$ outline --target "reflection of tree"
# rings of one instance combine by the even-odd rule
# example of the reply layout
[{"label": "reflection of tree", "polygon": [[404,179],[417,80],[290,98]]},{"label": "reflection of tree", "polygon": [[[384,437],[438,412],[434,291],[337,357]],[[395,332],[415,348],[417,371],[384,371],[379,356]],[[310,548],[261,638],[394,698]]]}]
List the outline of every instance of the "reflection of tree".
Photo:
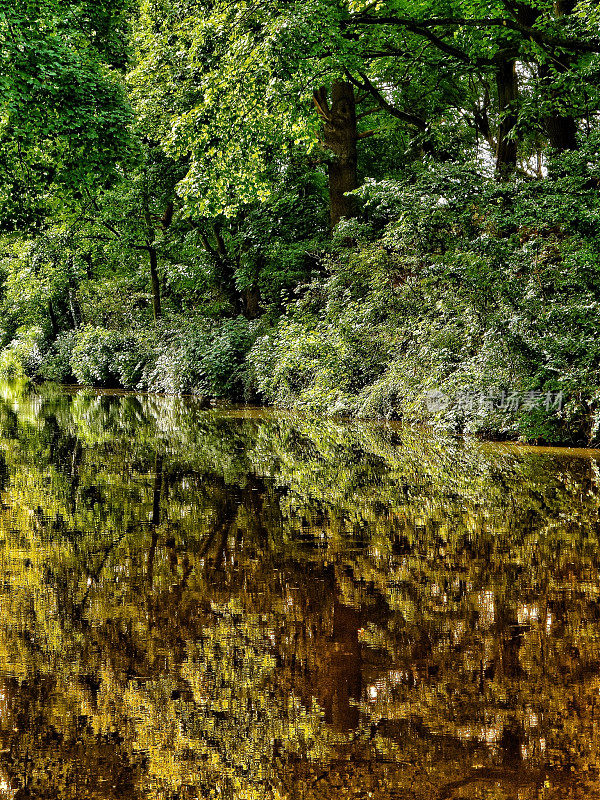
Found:
[{"label": "reflection of tree", "polygon": [[443,798],[600,796],[593,769],[600,764],[597,725],[600,678],[598,550],[598,475],[595,461],[434,440],[406,431],[206,412],[178,399],[57,395],[47,388],[31,395],[4,392],[0,418],[7,421],[0,451],[1,514],[0,727],[4,794],[40,797],[191,797],[274,798],[352,796]]}]

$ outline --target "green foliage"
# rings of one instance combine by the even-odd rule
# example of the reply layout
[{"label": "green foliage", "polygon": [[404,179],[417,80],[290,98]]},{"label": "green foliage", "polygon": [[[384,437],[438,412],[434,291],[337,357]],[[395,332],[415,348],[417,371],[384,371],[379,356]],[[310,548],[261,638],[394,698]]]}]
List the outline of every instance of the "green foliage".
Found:
[{"label": "green foliage", "polygon": [[[330,413],[344,410],[366,416],[400,417],[417,422],[432,419],[426,402],[429,392],[440,391],[452,402],[435,415],[438,423],[457,431],[549,441],[593,440],[590,414],[597,394],[600,351],[595,334],[600,324],[600,250],[594,233],[600,213],[600,199],[588,166],[588,152],[584,151],[557,162],[547,180],[500,185],[460,166],[422,171],[411,180],[367,184],[361,191],[370,225],[353,223],[340,228],[338,251],[331,259],[328,280],[312,282],[274,331],[257,343],[251,355],[259,387],[269,401]],[[555,409],[514,409],[514,414],[460,404],[460,394],[545,393],[563,391],[567,402],[562,413]]]},{"label": "green foliage", "polygon": [[157,346],[157,357],[151,369],[146,372],[147,385],[154,390],[173,394],[194,393],[211,397],[237,399],[243,398],[248,391],[245,358],[255,338],[256,325],[241,317],[223,321],[218,325],[211,325],[199,318],[177,319],[177,327],[165,327]]},{"label": "green foliage", "polygon": [[38,372],[42,363],[44,344],[44,335],[42,330],[38,327],[20,328],[16,333],[15,337],[0,355],[0,375],[6,379],[12,379],[35,376]]},{"label": "green foliage", "polygon": [[[68,383],[72,378],[84,385],[133,389],[145,389],[168,394],[192,393],[212,397],[233,399],[245,397],[251,389],[247,373],[246,356],[257,336],[257,324],[238,317],[216,325],[201,318],[171,317],[158,327],[148,330],[142,327],[124,332],[96,325],[89,325],[59,336],[45,355],[38,371],[45,379]],[[13,364],[16,352],[14,347],[6,350],[7,364]]]},{"label": "green foliage", "polygon": [[[0,13],[0,43],[4,59],[0,121],[0,343],[5,373],[92,384],[235,399],[246,397],[318,412],[396,417],[482,435],[549,441],[598,440],[598,245],[600,49],[596,3],[535,0],[515,4],[478,0],[386,0],[375,4],[350,0],[163,0],[159,2],[18,0]],[[565,392],[564,411],[534,408],[507,413],[457,403],[463,393]],[[337,182],[354,190],[360,213],[329,231]],[[451,402],[434,414],[426,400],[439,391]],[[333,89],[343,84],[346,107],[335,106]]]},{"label": "green foliage", "polygon": [[49,349],[44,355],[43,361],[39,370],[39,374],[43,379],[63,384],[75,382],[75,376],[71,364],[73,356],[73,350],[77,340],[75,331],[67,331],[56,338]]},{"label": "green foliage", "polygon": [[3,148],[0,163],[0,229],[36,228],[43,224],[45,215],[56,211],[57,203],[70,204],[115,174],[116,158],[128,159],[130,113],[121,82],[105,59],[123,34],[123,3],[97,3],[92,16],[87,2],[65,5],[54,0],[33,3],[17,0],[3,5],[0,20],[0,44],[3,52],[2,109],[0,120],[0,142]]},{"label": "green foliage", "polygon": [[138,340],[131,334],[124,334],[114,330],[88,325],[75,333],[70,359],[70,368],[77,381],[83,384],[99,386],[129,386],[134,387],[141,376],[144,364],[142,360],[143,356]]}]

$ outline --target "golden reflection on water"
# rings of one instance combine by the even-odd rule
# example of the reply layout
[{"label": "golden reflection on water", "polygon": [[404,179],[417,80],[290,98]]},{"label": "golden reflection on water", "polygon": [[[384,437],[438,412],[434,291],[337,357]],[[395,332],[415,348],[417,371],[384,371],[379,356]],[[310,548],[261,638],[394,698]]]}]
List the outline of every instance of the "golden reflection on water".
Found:
[{"label": "golden reflection on water", "polygon": [[200,411],[190,400],[61,392],[45,387],[33,392],[2,387],[0,403],[0,798],[155,799],[295,800],[344,797],[383,800],[550,800],[600,798],[600,652],[599,453],[538,451],[464,443],[384,426],[347,425],[267,414]]}]

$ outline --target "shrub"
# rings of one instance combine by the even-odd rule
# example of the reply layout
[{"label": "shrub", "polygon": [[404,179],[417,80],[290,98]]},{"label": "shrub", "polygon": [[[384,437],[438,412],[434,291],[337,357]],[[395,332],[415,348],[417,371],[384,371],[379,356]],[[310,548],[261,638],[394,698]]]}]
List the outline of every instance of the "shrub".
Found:
[{"label": "shrub", "polygon": [[70,361],[71,368],[78,382],[84,384],[105,386],[118,385],[118,377],[114,365],[114,359],[120,343],[118,333],[104,328],[89,325],[77,331]]},{"label": "shrub", "polygon": [[[250,355],[256,383],[266,401],[328,413],[344,408],[363,416],[399,417],[416,422],[428,421],[457,432],[534,441],[599,441],[600,297],[600,244],[594,232],[600,217],[600,199],[596,190],[577,169],[560,170],[544,181],[501,183],[477,175],[473,170],[446,165],[435,172],[424,171],[405,182],[369,183],[359,191],[367,210],[368,221],[351,221],[341,225],[333,242],[328,276],[307,286],[274,329],[257,341]],[[464,396],[502,397],[502,393],[546,393],[564,392],[564,408],[493,408],[490,403],[462,403]],[[449,401],[438,408],[427,402],[432,392],[439,392]]]},{"label": "shrub", "polygon": [[0,355],[0,377],[11,380],[16,378],[36,376],[43,361],[44,337],[42,329],[38,326],[19,329],[16,336]]},{"label": "shrub", "polygon": [[146,382],[152,390],[175,394],[194,393],[219,398],[239,399],[245,396],[249,390],[246,365],[246,357],[256,337],[258,323],[249,321],[240,316],[233,319],[227,319],[218,324],[199,317],[189,319],[173,318],[166,323],[157,346],[157,356],[146,372]]},{"label": "shrub", "polygon": [[72,355],[76,340],[75,331],[68,331],[59,335],[48,350],[45,355],[39,371],[40,375],[43,379],[60,383],[68,383],[74,381],[75,378],[71,364]]},{"label": "shrub", "polygon": [[7,347],[0,355],[0,377],[9,381],[25,377],[25,374],[22,363],[18,355],[12,347]]},{"label": "shrub", "polygon": [[143,337],[136,336],[135,332],[122,333],[118,331],[88,325],[76,332],[70,359],[70,366],[73,374],[79,383],[100,386],[122,386],[126,388],[139,388],[148,354]]}]

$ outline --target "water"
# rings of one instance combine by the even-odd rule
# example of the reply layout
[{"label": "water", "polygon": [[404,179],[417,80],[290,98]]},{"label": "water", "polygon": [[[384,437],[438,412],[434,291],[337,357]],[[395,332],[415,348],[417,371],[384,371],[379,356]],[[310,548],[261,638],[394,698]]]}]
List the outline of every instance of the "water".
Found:
[{"label": "water", "polygon": [[0,798],[141,799],[233,798],[240,800],[371,798],[378,800],[526,800],[600,797],[600,576],[599,521],[600,453],[543,451],[461,442],[383,425],[345,424],[251,411],[205,411],[184,400],[58,392],[46,387],[30,393],[4,387],[0,394]]}]

